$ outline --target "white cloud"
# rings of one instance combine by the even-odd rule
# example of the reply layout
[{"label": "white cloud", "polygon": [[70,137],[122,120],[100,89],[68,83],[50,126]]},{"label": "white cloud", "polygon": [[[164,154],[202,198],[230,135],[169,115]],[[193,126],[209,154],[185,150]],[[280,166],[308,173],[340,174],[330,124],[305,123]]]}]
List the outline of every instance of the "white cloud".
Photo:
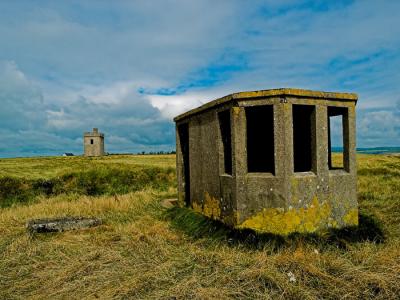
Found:
[{"label": "white cloud", "polygon": [[186,111],[194,108],[201,105],[205,102],[212,100],[212,97],[209,97],[209,93],[189,92],[181,95],[148,95],[147,97],[152,105],[161,111],[162,114],[165,118],[172,119],[176,116]]},{"label": "white cloud", "polygon": [[400,108],[385,109],[360,111],[357,129],[358,129],[358,142],[359,146],[367,147],[390,146],[398,146],[400,139]]}]

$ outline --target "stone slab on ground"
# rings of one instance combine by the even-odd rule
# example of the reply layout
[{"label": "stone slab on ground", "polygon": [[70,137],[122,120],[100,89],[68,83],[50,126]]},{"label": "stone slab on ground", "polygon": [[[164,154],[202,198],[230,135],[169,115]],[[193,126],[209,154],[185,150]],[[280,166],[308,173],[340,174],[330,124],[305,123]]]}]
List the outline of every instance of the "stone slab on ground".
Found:
[{"label": "stone slab on ground", "polygon": [[53,218],[39,219],[29,220],[26,225],[29,232],[34,233],[60,232],[71,230],[74,230],[88,228],[100,225],[102,223],[100,219],[96,218],[78,217],[63,217],[59,218]]}]

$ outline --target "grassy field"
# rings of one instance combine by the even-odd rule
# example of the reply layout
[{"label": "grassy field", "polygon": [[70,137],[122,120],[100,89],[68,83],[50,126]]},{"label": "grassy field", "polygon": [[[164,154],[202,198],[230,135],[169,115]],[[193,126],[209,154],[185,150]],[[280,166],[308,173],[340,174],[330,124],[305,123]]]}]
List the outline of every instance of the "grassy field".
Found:
[{"label": "grassy field", "polygon": [[[98,159],[87,159],[82,157],[5,159],[0,159],[0,284],[0,299],[80,299],[84,298],[153,299],[361,299],[399,299],[400,292],[400,157],[377,155],[358,155],[358,196],[361,212],[359,229],[347,229],[329,232],[322,235],[294,235],[287,237],[258,235],[253,232],[232,230],[183,208],[164,209],[160,204],[163,198],[176,197],[175,156],[111,156]],[[77,231],[33,236],[26,234],[25,223],[28,219],[71,215],[96,216],[105,222],[100,227]]]},{"label": "grassy field", "polygon": [[88,158],[80,156],[68,157],[13,158],[7,159],[0,159],[0,177],[11,176],[20,178],[37,179],[50,178],[78,170],[82,171],[90,169],[94,169],[105,166],[108,167],[122,168],[129,167],[130,169],[144,167],[171,167],[175,168],[175,156],[169,155],[112,155],[99,158]]}]

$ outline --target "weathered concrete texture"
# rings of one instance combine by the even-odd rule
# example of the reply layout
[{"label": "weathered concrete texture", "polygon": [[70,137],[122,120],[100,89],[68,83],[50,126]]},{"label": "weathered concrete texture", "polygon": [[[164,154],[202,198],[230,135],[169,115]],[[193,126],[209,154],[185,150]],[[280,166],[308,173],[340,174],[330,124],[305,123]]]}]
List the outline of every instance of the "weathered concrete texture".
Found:
[{"label": "weathered concrete texture", "polygon": [[61,218],[37,219],[28,221],[26,226],[29,232],[34,233],[59,232],[93,227],[101,224],[101,220],[96,218],[72,217],[65,217]]},{"label": "weathered concrete texture", "polygon": [[99,132],[97,128],[93,128],[93,132],[85,132],[84,135],[84,156],[102,156],[105,154],[104,149],[104,134]]},{"label": "weathered concrete texture", "polygon": [[[177,133],[177,155],[178,201],[211,218],[220,220],[229,225],[239,228],[249,228],[262,232],[269,232],[279,234],[288,234],[292,232],[312,232],[332,227],[337,228],[358,224],[358,206],[356,196],[355,119],[355,107],[358,95],[345,93],[331,93],[291,89],[273,90],[237,93],[216,100],[176,117]],[[329,119],[333,116],[341,116],[343,125],[343,134],[344,156],[342,169],[334,169],[331,164]],[[265,116],[253,112],[265,106],[270,108],[258,110],[263,113],[272,112]],[[258,116],[258,120],[248,120],[253,116]],[[230,119],[226,117],[225,111],[229,111]]]}]

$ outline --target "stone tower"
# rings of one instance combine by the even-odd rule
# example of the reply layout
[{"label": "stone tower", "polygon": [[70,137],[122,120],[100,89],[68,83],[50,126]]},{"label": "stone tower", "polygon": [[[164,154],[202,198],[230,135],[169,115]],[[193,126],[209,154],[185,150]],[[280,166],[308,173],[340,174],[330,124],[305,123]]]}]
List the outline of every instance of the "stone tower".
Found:
[{"label": "stone tower", "polygon": [[93,132],[85,132],[84,135],[84,156],[102,156],[105,154],[104,149],[104,134],[99,132],[97,128],[93,128]]}]

